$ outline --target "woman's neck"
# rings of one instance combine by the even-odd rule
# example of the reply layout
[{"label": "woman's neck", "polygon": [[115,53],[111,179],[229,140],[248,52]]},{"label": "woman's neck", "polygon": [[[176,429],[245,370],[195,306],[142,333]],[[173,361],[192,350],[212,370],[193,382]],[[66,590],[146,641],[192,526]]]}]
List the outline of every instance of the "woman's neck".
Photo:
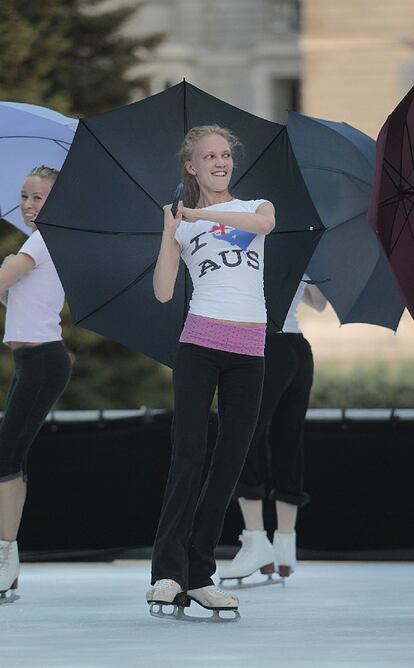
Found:
[{"label": "woman's neck", "polygon": [[205,208],[205,207],[233,200],[235,198],[227,191],[218,193],[208,191],[210,192],[200,192],[199,198],[197,203],[196,208]]}]

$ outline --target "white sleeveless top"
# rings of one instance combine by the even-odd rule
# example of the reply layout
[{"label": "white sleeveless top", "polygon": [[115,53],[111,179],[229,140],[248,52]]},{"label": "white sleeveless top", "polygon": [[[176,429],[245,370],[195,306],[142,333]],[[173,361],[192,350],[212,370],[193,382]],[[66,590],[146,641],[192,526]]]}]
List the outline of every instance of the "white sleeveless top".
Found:
[{"label": "white sleeveless top", "polygon": [[[193,223],[182,221],[174,235],[181,248],[181,256],[188,268],[193,282],[193,292],[189,312],[195,315],[232,321],[266,323],[266,317],[263,280],[263,267],[265,235],[250,232],[200,219]],[[246,201],[235,199],[230,201],[205,207],[208,211],[255,212],[259,205],[268,200],[256,200]]]},{"label": "white sleeveless top", "polygon": [[298,334],[302,333],[299,324],[297,316],[297,312],[298,308],[303,296],[304,291],[306,287],[306,283],[302,280],[299,285],[293,299],[285,320],[282,331],[286,333],[294,333]]},{"label": "white sleeveless top", "polygon": [[302,334],[297,317],[298,308],[302,300],[304,291],[307,285],[306,281],[310,279],[305,273],[297,289],[292,301],[288,312],[286,316],[282,330],[280,330],[272,323],[267,323],[267,333],[272,334],[283,332],[284,333]]},{"label": "white sleeveless top", "polygon": [[57,273],[45,243],[37,229],[23,245],[19,252],[29,255],[35,263],[34,267],[25,274],[9,288],[8,293],[5,328],[3,341],[30,342],[40,343],[61,340],[62,336],[59,315],[64,303],[64,291]]}]

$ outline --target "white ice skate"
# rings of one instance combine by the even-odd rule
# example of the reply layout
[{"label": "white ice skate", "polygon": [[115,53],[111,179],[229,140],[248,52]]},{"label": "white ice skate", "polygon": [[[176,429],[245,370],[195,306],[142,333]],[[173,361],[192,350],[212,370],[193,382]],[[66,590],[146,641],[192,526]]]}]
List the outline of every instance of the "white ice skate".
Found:
[{"label": "white ice skate", "polygon": [[[239,602],[237,596],[223,591],[214,585],[209,585],[204,587],[190,590],[187,591],[187,597],[190,602],[194,601],[204,608],[214,612],[210,617],[190,617],[183,612],[183,617],[190,621],[219,622],[235,622],[240,620],[240,614],[238,610]],[[234,614],[230,617],[221,616],[220,612],[230,611]]]},{"label": "white ice skate", "polygon": [[0,604],[7,603],[11,603],[15,601],[19,598],[15,592],[18,586],[19,564],[18,549],[16,541],[9,542],[9,541],[0,540]]},{"label": "white ice skate", "polygon": [[281,578],[285,578],[295,571],[296,567],[296,535],[295,531],[291,533],[281,533],[275,530],[273,541],[276,567]]},{"label": "white ice skate", "polygon": [[[177,618],[182,608],[189,604],[181,587],[177,582],[171,579],[162,579],[156,581],[154,585],[147,591],[146,598],[149,605],[150,603],[150,614],[155,617],[164,618],[172,617]],[[172,612],[166,612],[163,606],[172,606]]]},{"label": "white ice skate", "polygon": [[236,579],[239,585],[242,584],[242,580],[259,570],[263,574],[268,576],[266,582],[276,582],[272,579],[272,575],[275,571],[274,560],[274,550],[272,544],[268,539],[265,531],[253,531],[243,530],[242,535],[238,537],[242,544],[242,546],[230,564],[220,567],[218,571],[218,575],[220,579],[220,585],[224,580]]}]

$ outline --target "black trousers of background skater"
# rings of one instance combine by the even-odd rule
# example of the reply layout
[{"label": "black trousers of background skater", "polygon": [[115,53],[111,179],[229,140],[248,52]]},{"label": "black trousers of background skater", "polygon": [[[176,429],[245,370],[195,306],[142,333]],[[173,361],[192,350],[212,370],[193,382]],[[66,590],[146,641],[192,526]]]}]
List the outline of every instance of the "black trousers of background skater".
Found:
[{"label": "black trousers of background skater", "polygon": [[[212,584],[211,576],[215,571],[214,550],[221,535],[225,514],[243,465],[249,445],[255,429],[261,398],[264,370],[264,358],[210,349],[191,344],[180,344],[174,369],[174,415],[172,431],[172,459],[152,558],[152,585],[157,580],[165,578],[172,579],[179,583],[183,590],[198,588]],[[216,388],[218,392],[219,431],[206,480],[200,493],[200,487],[206,454],[209,413]]]},{"label": "black trousers of background skater", "polygon": [[265,359],[266,367],[263,389],[262,402],[256,428],[245,464],[235,491],[235,498],[262,499],[267,497],[266,488],[270,480],[270,498],[282,501],[300,507],[310,499],[304,490],[304,424],[313,377],[313,358],[311,348],[307,340],[300,334],[276,333],[267,335]]},{"label": "black trousers of background skater", "polygon": [[0,483],[21,477],[27,478],[26,462],[29,449],[39,431],[51,408],[63,392],[70,378],[72,365],[67,351],[62,341],[54,341],[31,347],[23,347],[13,350],[15,373],[11,383],[5,405],[3,419],[0,425]]}]

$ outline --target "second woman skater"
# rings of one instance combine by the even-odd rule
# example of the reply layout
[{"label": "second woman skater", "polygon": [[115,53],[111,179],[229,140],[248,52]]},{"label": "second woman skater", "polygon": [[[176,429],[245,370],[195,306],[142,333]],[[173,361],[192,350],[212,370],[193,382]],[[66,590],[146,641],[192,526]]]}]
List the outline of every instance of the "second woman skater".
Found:
[{"label": "second woman skater", "polygon": [[[238,597],[216,588],[211,578],[215,571],[214,551],[221,534],[225,513],[242,468],[255,427],[260,406],[264,372],[264,353],[266,313],[263,284],[264,239],[275,227],[274,206],[266,200],[242,201],[233,197],[229,190],[233,167],[233,152],[239,141],[230,131],[217,125],[194,127],[186,135],[181,149],[184,189],[183,201],[174,217],[169,206],[165,207],[164,231],[154,276],[154,293],[162,303],[172,299],[181,255],[189,270],[194,286],[189,312],[181,336],[173,373],[174,395],[173,445],[171,465],[153,552],[151,587],[147,593],[148,604],[169,604],[179,601],[194,601],[211,610],[238,610]],[[209,414],[216,388],[218,392],[219,430],[207,477],[201,491],[200,487],[206,452]]]},{"label": "second woman skater", "polygon": [[[218,574],[221,580],[236,579],[240,581],[258,570],[269,576],[277,569],[282,579],[296,570],[296,535],[295,528],[298,509],[307,503],[309,497],[304,490],[304,431],[306,415],[313,378],[313,357],[310,345],[300,330],[297,314],[300,301],[321,312],[326,306],[326,299],[316,286],[307,283],[307,276],[298,287],[281,332],[271,323],[267,328],[265,363],[266,367],[261,407],[256,427],[247,458],[235,491],[246,527],[240,537],[242,547],[230,563],[221,567]],[[269,481],[271,488],[269,498],[275,501],[278,527],[273,536],[273,544],[268,540],[263,521],[263,501],[266,497]]]},{"label": "second woman skater", "polygon": [[63,288],[45,243],[36,226],[35,221],[58,175],[58,171],[41,165],[32,169],[23,183],[21,194],[20,208],[25,224],[34,231],[16,255],[7,256],[0,269],[0,298],[7,307],[4,342],[12,349],[15,371],[10,387],[0,428],[0,603],[16,600],[13,592],[18,585],[19,563],[17,537],[26,497],[27,475],[27,454],[49,411],[65,389],[71,374],[71,363],[69,355],[62,341],[60,315],[64,302]]}]

